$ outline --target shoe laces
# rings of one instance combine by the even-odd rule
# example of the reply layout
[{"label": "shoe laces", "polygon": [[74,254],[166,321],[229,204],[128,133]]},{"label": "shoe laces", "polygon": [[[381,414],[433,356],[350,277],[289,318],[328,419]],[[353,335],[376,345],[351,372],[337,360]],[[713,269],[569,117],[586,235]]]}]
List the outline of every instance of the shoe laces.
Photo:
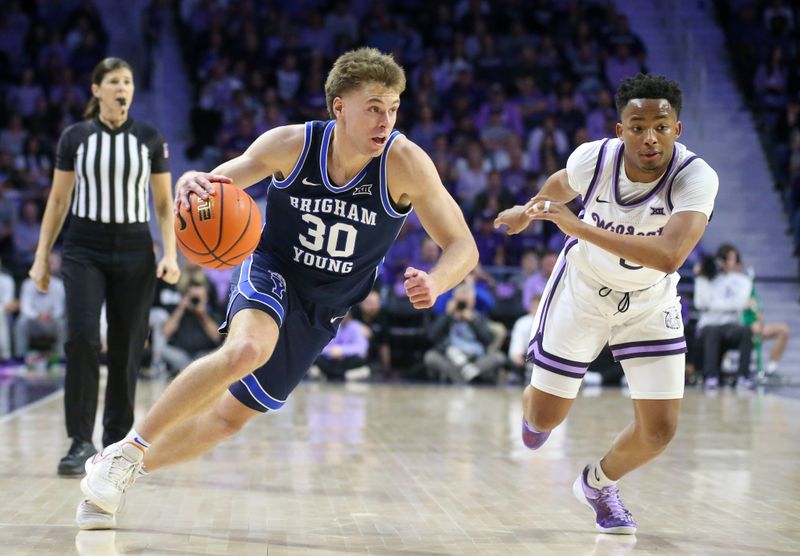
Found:
[{"label": "shoe laces", "polygon": [[142,462],[131,462],[121,453],[112,457],[108,472],[108,478],[113,484],[123,492],[134,483],[139,470],[142,466]]},{"label": "shoe laces", "polygon": [[632,516],[628,510],[624,506],[619,496],[619,491],[616,485],[611,485],[601,489],[599,499],[609,510],[610,514],[617,519],[626,520],[631,520]]}]

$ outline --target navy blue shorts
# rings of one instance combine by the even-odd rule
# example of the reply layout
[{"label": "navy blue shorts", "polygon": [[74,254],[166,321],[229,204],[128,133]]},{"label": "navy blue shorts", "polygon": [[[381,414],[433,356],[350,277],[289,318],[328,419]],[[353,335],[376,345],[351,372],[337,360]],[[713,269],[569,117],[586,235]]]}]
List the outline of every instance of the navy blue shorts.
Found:
[{"label": "navy blue shorts", "polygon": [[280,331],[278,340],[272,355],[267,363],[242,379],[230,385],[229,390],[241,403],[257,411],[276,410],[283,406],[289,395],[299,383],[322,350],[335,336],[342,317],[349,307],[330,307],[310,302],[300,297],[286,279],[288,277],[274,258],[267,253],[257,249],[237,270],[232,279],[230,296],[225,320],[219,331],[225,333],[232,318],[240,310],[250,308],[262,311],[270,315],[278,324]]}]

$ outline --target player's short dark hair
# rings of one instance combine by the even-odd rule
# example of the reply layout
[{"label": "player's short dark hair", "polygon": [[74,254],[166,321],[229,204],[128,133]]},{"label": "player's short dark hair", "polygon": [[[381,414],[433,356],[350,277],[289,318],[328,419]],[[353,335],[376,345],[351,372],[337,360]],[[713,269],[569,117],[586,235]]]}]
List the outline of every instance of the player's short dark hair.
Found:
[{"label": "player's short dark hair", "polygon": [[670,80],[663,76],[639,73],[638,75],[624,79],[618,88],[615,97],[616,108],[620,117],[624,109],[632,99],[666,99],[679,118],[682,105],[682,93],[680,87],[676,81]]}]

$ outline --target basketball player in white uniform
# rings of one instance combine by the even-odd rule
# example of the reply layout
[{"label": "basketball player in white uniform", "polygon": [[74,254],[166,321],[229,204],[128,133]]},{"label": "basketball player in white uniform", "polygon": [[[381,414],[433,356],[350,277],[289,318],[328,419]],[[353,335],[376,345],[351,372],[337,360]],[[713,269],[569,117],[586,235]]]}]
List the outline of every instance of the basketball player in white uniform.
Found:
[{"label": "basketball player in white uniform", "polygon": [[[525,205],[500,212],[494,225],[505,225],[509,234],[519,233],[532,219],[551,220],[569,237],[546,287],[533,326],[527,359],[535,365],[530,384],[524,392],[523,440],[530,449],[538,449],[568,413],[587,368],[607,342],[624,369],[634,405],[635,420],[619,434],[603,458],[586,466],[572,487],[576,497],[595,511],[597,529],[606,533],[634,534],[637,525],[619,497],[615,481],[662,453],[675,433],[684,386],[685,339],[677,289],[678,269],[700,239],[711,215],[719,181],[713,169],[676,140],[681,136],[681,91],[676,83],[659,76],[641,75],[622,81],[615,99],[621,122],[616,125],[617,138],[582,144],[572,153],[565,168],[550,176],[539,193]],[[577,217],[564,205],[580,194],[585,210]]]}]

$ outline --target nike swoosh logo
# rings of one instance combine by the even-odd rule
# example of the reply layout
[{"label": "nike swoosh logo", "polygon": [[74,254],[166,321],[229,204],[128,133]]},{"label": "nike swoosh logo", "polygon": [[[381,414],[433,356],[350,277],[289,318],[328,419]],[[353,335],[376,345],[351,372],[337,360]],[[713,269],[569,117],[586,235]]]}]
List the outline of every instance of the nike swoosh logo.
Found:
[{"label": "nike swoosh logo", "polygon": [[342,319],[344,315],[340,316],[334,317],[330,319],[330,323],[333,324],[338,320]]},{"label": "nike swoosh logo", "polygon": [[611,202],[607,200],[603,200],[598,197],[596,200],[599,203],[609,203]]},{"label": "nike swoosh logo", "polygon": [[596,466],[593,471],[594,471],[594,476],[595,478],[599,483],[600,479],[597,470]]},{"label": "nike swoosh logo", "polygon": [[319,183],[316,183],[308,181],[308,178],[303,177],[302,182],[304,185],[313,186],[320,186],[323,184]]}]

